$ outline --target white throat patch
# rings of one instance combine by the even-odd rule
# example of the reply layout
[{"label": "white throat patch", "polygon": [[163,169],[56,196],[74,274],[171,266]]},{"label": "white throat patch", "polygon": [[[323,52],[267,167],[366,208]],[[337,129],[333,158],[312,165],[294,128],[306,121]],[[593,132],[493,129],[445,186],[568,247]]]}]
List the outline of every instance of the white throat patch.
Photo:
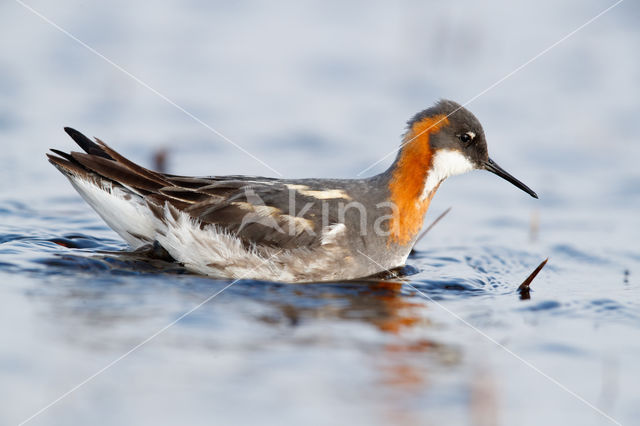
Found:
[{"label": "white throat patch", "polygon": [[431,168],[428,173],[424,188],[422,195],[422,200],[426,199],[433,190],[447,177],[460,174],[465,173],[474,169],[473,165],[460,151],[452,150],[441,150],[434,155]]}]

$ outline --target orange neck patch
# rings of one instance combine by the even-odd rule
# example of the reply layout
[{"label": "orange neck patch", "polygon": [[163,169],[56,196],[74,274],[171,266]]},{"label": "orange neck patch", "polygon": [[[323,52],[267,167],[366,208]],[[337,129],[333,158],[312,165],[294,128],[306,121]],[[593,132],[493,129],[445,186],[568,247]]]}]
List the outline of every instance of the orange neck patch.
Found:
[{"label": "orange neck patch", "polygon": [[405,137],[400,154],[389,184],[390,194],[390,200],[396,206],[390,221],[390,232],[388,243],[395,242],[401,245],[406,245],[415,237],[422,227],[424,216],[437,187],[431,192],[425,200],[420,200],[432,161],[432,152],[430,148],[429,139],[432,134],[436,133],[443,127],[450,123],[444,114],[426,118],[414,124]]}]

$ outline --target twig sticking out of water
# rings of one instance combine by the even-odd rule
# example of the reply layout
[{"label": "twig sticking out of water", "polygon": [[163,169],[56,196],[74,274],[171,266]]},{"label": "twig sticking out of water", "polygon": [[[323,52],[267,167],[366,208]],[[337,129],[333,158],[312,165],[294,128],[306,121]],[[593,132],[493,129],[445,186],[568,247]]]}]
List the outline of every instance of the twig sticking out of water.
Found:
[{"label": "twig sticking out of water", "polygon": [[449,207],[432,222],[419,236],[416,240],[414,247],[441,219],[449,213],[452,208],[453,207]]},{"label": "twig sticking out of water", "polygon": [[533,280],[543,268],[549,260],[547,257],[543,262],[541,262],[538,266],[523,282],[517,289],[521,296],[521,299],[525,300],[530,298],[530,285]]}]

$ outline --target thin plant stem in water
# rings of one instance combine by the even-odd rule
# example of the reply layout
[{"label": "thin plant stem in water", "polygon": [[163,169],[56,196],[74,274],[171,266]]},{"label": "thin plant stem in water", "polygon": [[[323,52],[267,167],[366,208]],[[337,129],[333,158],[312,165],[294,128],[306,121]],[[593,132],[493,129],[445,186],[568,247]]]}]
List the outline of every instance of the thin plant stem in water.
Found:
[{"label": "thin plant stem in water", "polygon": [[541,262],[538,266],[520,285],[517,290],[519,292],[521,300],[526,300],[530,299],[530,285],[533,280],[543,268],[546,264],[550,258],[546,258],[545,260]]}]

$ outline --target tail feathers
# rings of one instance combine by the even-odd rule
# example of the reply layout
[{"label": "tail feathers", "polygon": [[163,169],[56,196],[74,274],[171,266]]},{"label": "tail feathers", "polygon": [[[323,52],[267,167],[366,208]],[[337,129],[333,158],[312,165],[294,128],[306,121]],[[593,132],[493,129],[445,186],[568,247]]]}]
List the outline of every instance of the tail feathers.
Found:
[{"label": "tail feathers", "polygon": [[99,156],[108,159],[113,160],[113,158],[108,154],[97,144],[92,141],[80,132],[72,128],[68,127],[64,127],[65,132],[88,154]]},{"label": "tail feathers", "polygon": [[65,127],[64,130],[89,156],[96,156],[113,161],[129,169],[133,172],[146,178],[166,186],[170,183],[164,179],[160,173],[154,172],[138,165],[121,155],[111,148],[104,142],[96,137],[96,142],[92,141],[80,132],[70,127]]},{"label": "tail feathers", "polygon": [[154,205],[163,206],[168,202],[179,208],[185,208],[190,204],[183,194],[174,194],[169,190],[166,194],[164,190],[175,186],[166,175],[146,169],[125,158],[99,139],[95,143],[76,130],[66,127],[64,131],[86,152],[72,152],[68,153],[54,149],[47,156],[50,162],[66,176],[74,187],[104,220],[113,229],[135,248],[139,246],[153,241],[155,237],[154,219],[150,206]]},{"label": "tail feathers", "polygon": [[66,128],[64,129],[85,152],[75,152],[67,153],[54,149],[47,153],[48,160],[66,176],[77,191],[102,218],[113,229],[134,248],[153,241],[155,234],[151,213],[148,208],[144,197],[165,185],[158,182],[159,178],[149,179],[151,172],[129,161],[122,161],[120,156],[101,142],[95,143],[74,129]]},{"label": "tail feathers", "polygon": [[98,179],[98,176],[93,174],[79,164],[68,154],[60,152],[56,150],[52,150],[55,154],[60,155],[59,157],[48,153],[46,154],[50,163],[65,175],[69,177],[75,176],[89,180],[93,177]]},{"label": "tail feathers", "polygon": [[140,195],[147,195],[171,184],[162,174],[147,169],[136,164],[119,154],[99,139],[94,142],[78,131],[69,127],[64,127],[65,131],[86,153],[75,152],[67,153],[54,149],[50,150],[57,155],[47,154],[50,162],[66,175],[71,174],[84,179],[94,181],[106,180],[113,184],[122,186]]}]

